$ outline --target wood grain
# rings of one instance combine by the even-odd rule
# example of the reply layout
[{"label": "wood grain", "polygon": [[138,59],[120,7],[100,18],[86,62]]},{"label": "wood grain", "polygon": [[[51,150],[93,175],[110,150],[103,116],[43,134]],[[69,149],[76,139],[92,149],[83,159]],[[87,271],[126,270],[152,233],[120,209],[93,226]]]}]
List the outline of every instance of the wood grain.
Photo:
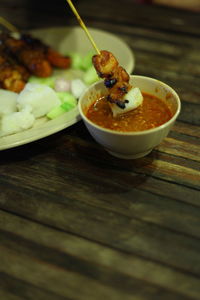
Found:
[{"label": "wood grain", "polygon": [[[173,272],[167,267],[154,262],[150,262],[133,254],[130,261],[130,255],[118,252],[113,249],[108,248],[93,242],[88,241],[78,237],[62,232],[46,227],[40,225],[15,216],[12,217],[13,221],[11,225],[7,222],[11,216],[6,213],[1,213],[1,222],[0,227],[6,231],[6,235],[9,236],[9,232],[14,232],[16,236],[13,236],[13,239],[20,238],[30,244],[32,255],[36,255],[33,249],[37,246],[39,236],[40,245],[53,249],[53,258],[48,255],[50,255],[49,251],[44,251],[45,255],[45,260],[50,259],[51,263],[58,264],[56,260],[56,252],[59,252],[59,261],[63,259],[62,268],[67,268],[65,256],[67,256],[71,266],[70,268],[79,268],[77,272],[84,272],[80,268],[82,263],[82,267],[83,269],[83,261],[88,266],[90,265],[89,277],[95,265],[97,269],[104,265],[108,277],[108,270],[114,269],[116,273],[124,274],[128,277],[133,276],[135,281],[143,279],[150,287],[157,283],[161,288],[165,288],[168,290],[168,296],[172,296],[169,292],[170,290],[176,293],[176,296],[185,292],[185,289],[188,297],[194,297],[194,299],[198,299],[199,288],[198,279],[196,282],[196,289],[191,289],[189,293],[187,291],[187,286],[196,281],[190,274],[183,274],[176,270]],[[167,278],[170,283],[170,289],[165,283]],[[173,279],[175,275],[176,282],[180,281],[181,285],[177,285]],[[156,275],[152,277],[147,276],[154,271]],[[160,272],[166,275],[163,276],[155,276]],[[77,265],[74,260],[81,260],[81,262]],[[41,252],[37,254],[41,259]],[[143,271],[144,267],[147,268],[145,272]],[[7,224],[6,229],[3,224]],[[23,252],[28,251],[25,248]],[[90,255],[87,254],[90,250]],[[55,232],[56,234],[56,241],[55,238]],[[96,263],[98,259],[98,265]]]}]

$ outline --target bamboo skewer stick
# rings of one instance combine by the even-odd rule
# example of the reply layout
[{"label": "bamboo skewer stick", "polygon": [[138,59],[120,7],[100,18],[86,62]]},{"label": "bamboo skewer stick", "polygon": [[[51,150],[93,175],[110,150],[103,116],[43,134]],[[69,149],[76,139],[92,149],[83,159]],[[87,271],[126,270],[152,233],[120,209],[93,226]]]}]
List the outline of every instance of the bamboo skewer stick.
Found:
[{"label": "bamboo skewer stick", "polygon": [[2,17],[0,17],[0,24],[1,24],[10,31],[13,32],[19,32],[19,30],[13,25],[5,19]]},{"label": "bamboo skewer stick", "polygon": [[100,55],[100,52],[95,43],[87,28],[81,18],[76,9],[71,1],[72,0],[66,0],[70,6],[70,7],[75,15],[81,27],[82,27],[86,34],[88,38],[92,44],[98,55],[99,53]]}]

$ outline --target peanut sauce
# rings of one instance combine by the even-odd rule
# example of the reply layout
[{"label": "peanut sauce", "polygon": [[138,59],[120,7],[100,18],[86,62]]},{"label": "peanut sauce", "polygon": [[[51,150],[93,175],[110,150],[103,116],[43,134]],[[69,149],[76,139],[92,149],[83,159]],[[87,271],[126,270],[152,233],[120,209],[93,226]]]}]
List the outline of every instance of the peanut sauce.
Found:
[{"label": "peanut sauce", "polygon": [[143,103],[139,107],[128,112],[117,116],[118,117],[113,117],[111,109],[108,102],[104,96],[96,100],[89,108],[86,115],[89,120],[100,126],[108,129],[126,132],[133,131],[141,131],[149,129],[154,128],[163,124],[170,120],[173,114],[172,113],[166,102],[150,94],[142,93],[144,98]]}]

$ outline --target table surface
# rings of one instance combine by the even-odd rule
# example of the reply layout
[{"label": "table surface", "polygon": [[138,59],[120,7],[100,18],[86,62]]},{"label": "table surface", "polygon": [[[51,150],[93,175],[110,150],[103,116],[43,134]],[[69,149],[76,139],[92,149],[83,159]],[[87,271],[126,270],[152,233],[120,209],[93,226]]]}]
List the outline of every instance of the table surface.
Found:
[{"label": "table surface", "polygon": [[[182,112],[167,138],[146,157],[128,161],[115,158],[106,153],[92,138],[81,121],[74,125],[56,134],[30,144],[3,151],[0,156],[0,299],[5,300],[38,299],[59,300],[119,300],[179,300],[200,299],[200,174],[199,119],[200,73],[200,19],[198,13],[157,6],[137,4],[130,0],[106,1],[83,0],[74,2],[88,26],[106,30],[115,34],[128,43],[134,53],[136,60],[135,74],[154,77],[163,81],[172,86],[179,93],[182,103]],[[38,1],[15,1],[1,0],[1,15],[11,21],[20,29],[28,29],[52,26],[77,25],[77,22],[64,1],[49,1],[47,5]]]}]

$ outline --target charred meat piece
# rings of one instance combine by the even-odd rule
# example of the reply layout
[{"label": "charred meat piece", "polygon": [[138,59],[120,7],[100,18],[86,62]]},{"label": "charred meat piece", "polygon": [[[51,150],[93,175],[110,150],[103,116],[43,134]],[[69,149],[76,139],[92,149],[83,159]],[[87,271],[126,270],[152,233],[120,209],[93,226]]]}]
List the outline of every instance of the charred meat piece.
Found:
[{"label": "charred meat piece", "polygon": [[104,82],[105,86],[109,89],[108,93],[107,100],[112,103],[115,103],[122,108],[123,108],[125,104],[125,100],[122,100],[125,94],[130,90],[131,86],[129,83],[130,78],[128,74],[125,69],[120,66],[117,60],[111,52],[105,50],[101,50],[99,55],[94,55],[92,60],[95,68],[100,78],[105,78]]},{"label": "charred meat piece", "polygon": [[18,92],[23,88],[28,79],[31,74],[41,77],[47,77],[51,75],[54,67],[65,69],[70,67],[71,61],[70,57],[61,55],[50,47],[44,44],[42,41],[27,34],[22,34],[18,40],[7,33],[1,33],[0,36],[0,87],[6,89]]},{"label": "charred meat piece", "polygon": [[46,54],[47,59],[50,63],[53,66],[59,68],[65,69],[69,68],[71,64],[71,60],[69,56],[64,56],[60,54],[56,51],[50,48],[48,48],[47,51],[47,56]]},{"label": "charred meat piece", "polygon": [[114,78],[114,71],[117,69],[118,65],[118,61],[109,51],[103,50],[101,52],[100,50],[100,55],[94,55],[92,60],[93,62],[93,64],[100,78]]},{"label": "charred meat piece", "polygon": [[44,53],[41,52],[36,49],[28,49],[24,48],[26,49],[20,49],[22,50],[17,53],[17,57],[22,64],[27,67],[27,68],[33,75],[41,77],[47,77],[51,75],[53,70],[52,67],[48,61],[45,57]]},{"label": "charred meat piece", "polygon": [[7,54],[5,50],[3,45],[0,45],[0,87],[11,91],[19,93],[24,87],[30,75],[30,73],[24,67],[20,65],[11,57]]},{"label": "charred meat piece", "polygon": [[25,42],[25,40],[21,39],[18,40],[11,37],[8,37],[8,38],[4,40],[5,46],[7,50],[11,53],[11,55],[15,56],[19,62],[25,66],[33,75],[41,77],[46,77],[50,76],[52,72],[52,68],[50,64],[47,60],[45,56],[45,48],[38,46],[40,47],[33,46]]},{"label": "charred meat piece", "polygon": [[71,61],[69,56],[64,56],[62,55],[45,44],[40,40],[36,38],[34,38],[30,35],[26,34],[22,34],[21,39],[32,49],[36,50],[36,49],[41,51],[44,53],[45,57],[50,64],[54,67],[56,67],[64,69],[71,67],[70,66]]}]

